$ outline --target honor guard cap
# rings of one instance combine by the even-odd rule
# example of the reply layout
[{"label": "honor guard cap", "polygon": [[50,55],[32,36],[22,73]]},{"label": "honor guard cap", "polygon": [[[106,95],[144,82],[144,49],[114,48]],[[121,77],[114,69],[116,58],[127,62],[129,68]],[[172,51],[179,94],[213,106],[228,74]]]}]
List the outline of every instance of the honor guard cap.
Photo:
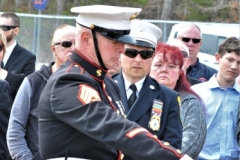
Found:
[{"label": "honor guard cap", "polygon": [[78,17],[76,18],[76,22],[81,25],[94,30],[101,33],[103,36],[109,39],[116,41],[121,41],[119,42],[134,44],[135,40],[130,36],[129,35],[131,27],[131,20],[136,18],[139,13],[140,13],[142,9],[140,8],[120,7],[116,6],[98,5],[93,5],[89,6],[85,6],[75,7],[71,8],[71,12],[76,13],[78,13]]},{"label": "honor guard cap", "polygon": [[157,26],[147,21],[143,20],[135,19],[137,20],[133,20],[131,26],[131,30],[130,35],[138,42],[134,45],[140,46],[154,48],[155,50],[158,41],[162,36],[162,30]]}]

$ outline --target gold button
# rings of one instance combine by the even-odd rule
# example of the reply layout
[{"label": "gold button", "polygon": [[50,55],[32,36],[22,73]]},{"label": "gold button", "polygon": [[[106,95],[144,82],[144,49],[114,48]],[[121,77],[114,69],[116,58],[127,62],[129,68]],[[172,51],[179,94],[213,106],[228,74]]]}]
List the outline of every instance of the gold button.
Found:
[{"label": "gold button", "polygon": [[166,146],[167,146],[171,145],[167,142],[164,142],[165,147]]},{"label": "gold button", "polygon": [[180,154],[183,153],[178,149],[175,151]]},{"label": "gold button", "polygon": [[77,65],[75,65],[73,66],[79,68],[79,66]]},{"label": "gold button", "polygon": [[157,139],[159,138],[155,135],[152,136]]},{"label": "gold button", "polygon": [[99,78],[102,74],[102,70],[98,69],[97,71],[96,69],[96,73]]}]

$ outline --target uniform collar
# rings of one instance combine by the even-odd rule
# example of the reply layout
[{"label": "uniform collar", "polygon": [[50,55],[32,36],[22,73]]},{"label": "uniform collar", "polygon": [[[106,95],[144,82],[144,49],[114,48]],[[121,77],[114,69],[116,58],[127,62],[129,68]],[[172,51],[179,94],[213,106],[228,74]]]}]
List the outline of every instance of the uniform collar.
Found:
[{"label": "uniform collar", "polygon": [[91,62],[81,53],[78,50],[74,49],[76,50],[72,53],[71,58],[71,59],[75,61],[83,67],[85,71],[86,71],[97,80],[100,81],[104,80],[105,76],[107,72],[107,70],[105,70],[99,66]]}]

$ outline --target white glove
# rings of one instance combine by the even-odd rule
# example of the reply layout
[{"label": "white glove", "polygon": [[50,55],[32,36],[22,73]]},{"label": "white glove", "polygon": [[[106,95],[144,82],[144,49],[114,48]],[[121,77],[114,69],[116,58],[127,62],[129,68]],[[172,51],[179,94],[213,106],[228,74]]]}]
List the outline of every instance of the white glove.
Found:
[{"label": "white glove", "polygon": [[192,158],[185,154],[180,160],[194,160]]}]

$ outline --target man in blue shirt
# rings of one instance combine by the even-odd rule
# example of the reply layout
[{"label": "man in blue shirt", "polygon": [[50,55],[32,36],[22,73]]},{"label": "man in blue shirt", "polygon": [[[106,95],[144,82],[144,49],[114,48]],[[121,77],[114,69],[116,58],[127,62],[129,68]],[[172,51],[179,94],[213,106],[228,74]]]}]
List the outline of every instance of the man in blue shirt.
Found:
[{"label": "man in blue shirt", "polygon": [[240,158],[239,147],[236,136],[236,123],[237,119],[238,105],[240,98],[240,86],[237,84],[236,79],[240,72],[240,41],[235,37],[229,37],[218,47],[218,52],[215,56],[217,61],[219,65],[219,69],[217,74],[213,75],[208,82],[202,83],[192,86],[192,89],[201,97],[204,102],[206,106],[207,135],[204,146],[200,154],[199,159],[216,159],[233,160],[237,160]]}]

